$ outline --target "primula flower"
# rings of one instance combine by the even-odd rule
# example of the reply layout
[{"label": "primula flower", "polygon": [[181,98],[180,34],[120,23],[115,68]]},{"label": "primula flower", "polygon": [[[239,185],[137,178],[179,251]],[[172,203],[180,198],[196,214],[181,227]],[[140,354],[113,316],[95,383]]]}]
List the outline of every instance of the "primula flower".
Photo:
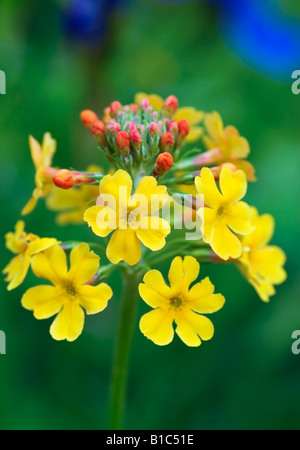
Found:
[{"label": "primula flower", "polygon": [[213,111],[213,113],[205,115],[204,123],[208,135],[203,137],[203,140],[208,150],[217,149],[221,151],[221,157],[218,163],[231,162],[239,169],[244,171],[249,181],[254,181],[256,180],[254,167],[249,162],[244,160],[250,154],[250,149],[248,141],[243,137],[241,137],[238,131],[235,127],[231,126],[224,127],[222,119],[219,113]]},{"label": "primula flower", "polygon": [[[173,119],[177,122],[180,120],[185,119],[188,123],[190,127],[189,133],[186,139],[186,142],[194,142],[198,140],[201,136],[203,132],[203,129],[197,125],[201,122],[204,116],[204,112],[196,110],[194,107],[183,107],[178,109],[173,116]],[[135,96],[134,101],[138,104],[145,98],[149,100],[150,106],[159,111],[163,108],[164,104],[163,98],[155,94],[147,94],[139,92]]]},{"label": "primula flower", "polygon": [[251,233],[254,228],[251,224],[251,210],[248,204],[240,201],[245,196],[247,189],[247,180],[244,172],[240,170],[234,171],[231,166],[224,165],[221,170],[220,175],[220,185],[221,193],[218,189],[213,174],[209,168],[203,168],[201,171],[201,176],[195,178],[195,183],[198,193],[203,195],[205,207],[201,207],[197,212],[202,220],[201,230],[203,234],[203,238],[204,242],[209,243],[216,254],[225,260],[232,258],[240,258],[242,251],[242,246],[239,239],[233,232],[243,235],[247,235]]},{"label": "primula flower", "polygon": [[57,170],[51,167],[53,156],[56,151],[56,141],[52,138],[50,133],[45,133],[43,139],[42,146],[31,136],[29,138],[29,143],[32,159],[36,170],[35,179],[36,187],[33,192],[32,197],[25,206],[22,211],[22,215],[27,215],[33,211],[39,198],[45,198],[51,191],[53,187],[53,177]]},{"label": "primula flower", "polygon": [[[52,211],[61,212],[56,216],[56,220],[59,225],[76,224],[80,224],[84,223],[83,216],[89,203],[97,198],[99,194],[99,187],[94,185],[83,185],[66,191],[59,188],[55,187],[46,200],[47,208]],[[92,165],[87,167],[86,172],[102,172],[102,168]]]},{"label": "primula flower", "polygon": [[93,252],[89,248],[87,244],[83,243],[72,249],[70,256],[70,269],[68,270],[66,254],[60,246],[56,245],[52,247],[47,251],[39,254],[34,257],[32,263],[32,268],[36,276],[42,278],[49,280],[54,285],[40,285],[29,289],[23,296],[21,301],[24,308],[33,311],[35,319],[46,319],[58,314],[50,328],[50,334],[56,340],[62,340],[73,341],[77,339],[82,332],[84,324],[84,308],[87,314],[95,314],[105,309],[108,301],[112,296],[112,290],[107,284],[101,283],[95,286],[85,284],[94,277],[98,270],[99,266],[99,257]]},{"label": "primula flower", "polygon": [[[153,251],[160,250],[165,244],[165,238],[170,232],[170,225],[163,219],[152,214],[157,213],[159,209],[167,203],[168,199],[167,191],[165,186],[158,186],[155,178],[151,176],[147,176],[142,178],[133,196],[131,198],[132,184],[132,180],[129,174],[123,170],[119,170],[113,175],[107,175],[100,182],[100,196],[110,194],[115,200],[115,210],[111,205],[106,206],[98,205],[89,208],[85,211],[84,219],[92,229],[97,236],[105,237],[114,231],[106,250],[106,254],[109,259],[114,265],[123,260],[130,265],[136,264],[141,259],[141,242],[147,247]],[[146,201],[147,205],[139,210],[139,215],[135,215],[134,210],[139,207],[140,199],[141,194]],[[152,195],[160,196],[162,202],[155,211],[154,204],[150,202],[153,199]],[[100,217],[104,210],[108,221]],[[109,220],[111,215],[112,221]]]},{"label": "primula flower", "polygon": [[276,246],[268,245],[274,233],[274,220],[272,216],[268,214],[259,215],[257,209],[253,207],[251,208],[252,216],[252,223],[256,228],[250,235],[241,237],[243,251],[241,256],[237,262],[242,272],[255,289],[262,300],[268,302],[270,297],[276,293],[273,284],[277,285],[283,283],[287,276],[286,271],[282,268],[286,260],[286,256],[283,250]]},{"label": "primula flower", "polygon": [[183,261],[179,256],[172,261],[168,276],[170,287],[165,284],[162,274],[156,270],[152,270],[146,273],[143,280],[144,282],[139,285],[139,293],[143,300],[150,306],[156,309],[143,315],[140,321],[140,330],[146,337],[158,345],[168,345],[173,339],[174,335],[173,322],[177,323],[176,333],[186,345],[194,347],[200,346],[202,340],[209,340],[213,337],[214,329],[212,322],[202,314],[213,313],[221,309],[225,301],[224,297],[220,294],[214,294],[214,287],[208,277],[197,283],[190,288],[190,284],[196,280],[199,274],[200,269],[200,265],[194,257],[186,256]]},{"label": "primula flower", "polygon": [[15,232],[10,232],[5,235],[6,243],[6,248],[16,255],[4,269],[3,273],[7,275],[5,281],[9,282],[7,288],[9,291],[16,288],[24,281],[31,263],[33,256],[40,252],[42,252],[57,243],[57,240],[53,238],[41,238],[31,233],[27,234],[24,230],[25,225],[23,221],[18,221],[15,227]]}]

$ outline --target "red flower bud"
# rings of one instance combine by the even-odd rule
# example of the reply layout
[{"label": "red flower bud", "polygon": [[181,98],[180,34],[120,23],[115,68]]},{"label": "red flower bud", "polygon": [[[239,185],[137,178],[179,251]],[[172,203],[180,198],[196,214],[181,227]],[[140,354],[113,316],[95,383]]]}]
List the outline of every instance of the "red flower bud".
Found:
[{"label": "red flower bud", "polygon": [[102,147],[106,147],[107,144],[106,143],[105,133],[106,127],[103,121],[98,120],[94,122],[92,126],[91,132],[95,137]]},{"label": "red flower bud", "polygon": [[86,183],[90,183],[94,181],[93,178],[88,178],[86,175],[79,172],[72,171],[65,169],[60,169],[56,174],[53,179],[54,184],[58,187],[64,189],[69,189],[75,186],[78,186]]},{"label": "red flower bud", "polygon": [[128,127],[129,132],[130,132],[137,129],[136,123],[133,121],[129,123],[127,129]]},{"label": "red flower bud", "polygon": [[87,129],[91,129],[92,126],[94,122],[98,120],[98,116],[93,111],[89,110],[84,110],[80,113],[80,117],[83,124]]},{"label": "red flower bud", "polygon": [[183,139],[189,134],[190,128],[189,124],[186,119],[182,119],[178,121],[178,133]]},{"label": "red flower bud", "polygon": [[164,104],[167,109],[172,112],[175,112],[177,110],[178,106],[178,100],[174,95],[170,95],[165,101]]},{"label": "red flower bud", "polygon": [[173,136],[176,136],[178,132],[178,125],[176,121],[175,120],[171,120],[168,125],[168,131],[172,133]]},{"label": "red flower bud", "polygon": [[158,155],[154,169],[153,173],[155,177],[156,176],[160,175],[170,170],[173,164],[173,158],[171,154],[167,152],[165,152]]},{"label": "red flower bud", "polygon": [[117,101],[115,101],[111,103],[110,108],[110,112],[112,115],[116,115],[118,112],[122,107],[121,103]]},{"label": "red flower bud", "polygon": [[117,135],[116,139],[116,143],[119,149],[126,155],[130,152],[130,138],[129,134],[125,131],[120,131]]},{"label": "red flower bud", "polygon": [[133,143],[138,146],[139,146],[140,143],[141,145],[142,139],[142,135],[138,132],[140,131],[134,130],[133,129],[130,133],[130,138]]},{"label": "red flower bud", "polygon": [[173,135],[169,132],[164,132],[160,139],[160,148],[161,152],[168,151],[170,150],[174,143],[174,139]]},{"label": "red flower bud", "polygon": [[151,122],[149,125],[149,133],[152,137],[156,134],[159,134],[160,130],[158,124],[154,122]]}]

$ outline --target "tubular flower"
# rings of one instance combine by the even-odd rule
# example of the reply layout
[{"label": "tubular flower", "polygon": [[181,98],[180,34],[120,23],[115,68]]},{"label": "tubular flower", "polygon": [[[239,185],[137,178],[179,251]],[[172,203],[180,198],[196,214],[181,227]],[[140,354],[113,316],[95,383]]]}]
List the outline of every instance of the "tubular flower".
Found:
[{"label": "tubular flower", "polygon": [[21,301],[24,308],[33,311],[35,319],[46,319],[58,314],[51,326],[50,331],[51,336],[56,340],[62,340],[73,341],[77,339],[82,332],[84,324],[84,308],[87,314],[95,314],[105,309],[108,301],[112,296],[112,290],[107,284],[103,283],[95,286],[85,284],[94,277],[99,267],[99,257],[93,252],[89,248],[87,244],[83,243],[72,249],[70,256],[71,267],[68,271],[66,254],[59,245],[52,247],[45,252],[37,255],[33,258],[32,264],[32,268],[36,276],[50,280],[53,285],[42,285],[31,288],[24,294]]},{"label": "tubular flower", "polygon": [[197,211],[202,221],[201,229],[204,242],[209,243],[216,254],[225,260],[232,258],[239,258],[242,253],[242,244],[234,232],[243,235],[248,235],[255,229],[251,224],[251,210],[248,204],[240,201],[246,193],[247,187],[247,180],[244,172],[240,170],[234,171],[231,166],[224,165],[221,170],[220,175],[220,185],[221,193],[218,189],[211,170],[207,168],[201,169],[201,176],[195,178],[195,183],[198,193],[203,195],[205,207],[202,207]]},{"label": "tubular flower", "polygon": [[176,333],[186,345],[193,347],[201,346],[201,340],[209,340],[213,337],[214,329],[212,322],[202,314],[209,314],[217,311],[223,307],[225,300],[221,294],[214,294],[214,287],[208,277],[197,283],[190,288],[190,284],[196,280],[199,274],[200,266],[194,257],[186,256],[183,261],[179,256],[172,261],[168,276],[170,287],[165,284],[162,274],[156,270],[152,270],[146,273],[143,280],[144,282],[139,285],[139,293],[143,300],[150,306],[156,309],[145,314],[140,321],[140,330],[146,337],[158,345],[167,345],[173,340],[174,334],[173,323],[175,320],[176,326]]},{"label": "tubular flower", "polygon": [[222,119],[219,113],[215,112],[205,115],[204,123],[207,135],[202,138],[208,150],[217,149],[221,151],[221,157],[218,162],[220,163],[227,162],[231,162],[239,169],[244,171],[249,181],[254,181],[256,180],[254,167],[249,162],[244,160],[250,154],[250,149],[248,141],[243,137],[241,137],[238,131],[235,127],[231,126],[224,127]]},{"label": "tubular flower", "polygon": [[39,198],[45,198],[51,191],[53,187],[53,177],[57,171],[51,167],[53,156],[56,151],[56,141],[52,137],[50,133],[45,133],[43,138],[42,147],[31,135],[29,138],[29,143],[32,159],[36,170],[35,179],[36,187],[33,192],[32,197],[25,206],[22,211],[22,215],[27,215],[33,211]]},{"label": "tubular flower", "polygon": [[[197,125],[202,121],[205,112],[196,110],[194,107],[183,107],[177,109],[173,116],[173,120],[177,122],[183,119],[187,121],[190,127],[189,133],[186,139],[186,142],[194,142],[198,140],[201,136],[203,132],[203,129]],[[146,94],[141,92],[136,94],[134,99],[135,103],[139,104],[143,99],[148,99],[150,106],[159,111],[164,107],[164,102],[163,98],[155,94]]]},{"label": "tubular flower", "polygon": [[[82,186],[68,190],[63,190],[55,187],[46,200],[47,209],[54,211],[61,212],[56,216],[56,220],[59,225],[76,224],[80,224],[84,223],[83,217],[88,204],[97,198],[99,194],[99,187],[94,185],[82,185]],[[102,168],[92,165],[87,167],[87,172],[102,172]]]},{"label": "tubular flower", "polygon": [[[131,197],[132,185],[132,180],[129,174],[123,170],[119,170],[113,175],[107,175],[100,182],[100,203],[102,198],[106,202],[105,197],[108,195],[114,200],[113,205],[103,206],[104,204],[91,207],[85,212],[84,219],[92,229],[95,234],[101,237],[107,236],[114,231],[106,250],[107,257],[114,265],[123,260],[130,265],[136,264],[141,259],[141,242],[147,247],[153,251],[160,250],[165,244],[165,238],[170,232],[170,226],[164,219],[152,214],[157,213],[162,206],[168,201],[167,191],[165,186],[158,186],[155,178],[151,176],[147,176],[142,178],[136,190],[135,194]],[[154,197],[160,198],[160,202],[153,201]]]},{"label": "tubular flower", "polygon": [[274,233],[274,220],[272,216],[268,214],[259,215],[257,209],[253,207],[251,208],[252,216],[252,223],[256,228],[250,235],[242,237],[241,240],[243,251],[241,256],[237,262],[243,274],[256,290],[259,296],[263,301],[268,302],[270,297],[276,293],[273,284],[277,285],[283,283],[286,279],[287,275],[283,267],[286,260],[286,256],[283,250],[276,246],[268,245]]},{"label": "tubular flower", "polygon": [[9,283],[7,287],[9,291],[21,285],[27,275],[33,256],[56,244],[57,240],[53,238],[41,238],[31,233],[27,234],[24,230],[25,225],[23,221],[18,221],[15,227],[15,232],[10,232],[5,235],[6,243],[6,248],[16,255],[4,269],[3,273],[7,275],[5,281]]}]

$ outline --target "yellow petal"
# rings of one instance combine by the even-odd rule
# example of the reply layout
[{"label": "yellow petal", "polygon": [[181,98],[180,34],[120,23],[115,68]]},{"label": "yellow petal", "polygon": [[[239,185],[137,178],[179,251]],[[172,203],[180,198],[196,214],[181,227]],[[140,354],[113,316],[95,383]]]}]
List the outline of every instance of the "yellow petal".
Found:
[{"label": "yellow petal", "polygon": [[176,312],[175,323],[176,321],[177,326],[175,331],[181,339],[185,344],[192,347],[196,347],[201,345],[201,340],[210,340],[213,336],[214,332],[214,328],[212,322],[206,317],[195,313],[187,309],[181,309]]},{"label": "yellow petal", "polygon": [[260,272],[266,279],[275,284],[281,284],[286,280],[287,276],[286,271],[282,268],[286,261],[286,256],[282,249],[276,246],[268,246],[251,253],[251,266],[256,270]]},{"label": "yellow petal", "polygon": [[220,205],[223,199],[217,187],[213,174],[209,168],[203,168],[201,171],[201,176],[195,178],[195,183],[198,193],[204,196],[204,204],[216,210]]},{"label": "yellow petal", "polygon": [[61,311],[57,316],[50,328],[50,333],[53,339],[60,341],[65,339],[70,342],[74,341],[79,337],[82,332],[84,324],[84,313],[82,309],[76,301],[70,301],[66,302]]},{"label": "yellow petal", "polygon": [[30,135],[29,138],[29,145],[31,153],[31,157],[34,164],[36,170],[40,169],[39,168],[42,164],[42,154],[41,147],[39,143],[34,137]]},{"label": "yellow petal", "polygon": [[166,187],[161,185],[157,186],[157,180],[152,176],[146,176],[141,179],[135,192],[130,201],[130,205],[134,207],[138,207],[141,201],[139,196],[143,196],[148,207],[143,215],[150,215],[156,212],[164,206],[165,206],[169,199]]},{"label": "yellow petal", "polygon": [[244,202],[237,202],[239,203],[231,204],[226,210],[226,223],[233,231],[242,235],[245,234],[245,235],[249,234],[254,231],[255,227],[251,223],[251,210],[248,204]]},{"label": "yellow petal", "polygon": [[225,302],[225,298],[220,294],[214,294],[215,287],[211,282],[208,277],[207,277],[200,282],[194,285],[189,292],[187,298],[187,306],[194,311],[203,314],[208,314],[213,313],[217,311],[222,308]]},{"label": "yellow petal", "polygon": [[37,203],[37,201],[33,196],[27,203],[22,210],[21,213],[22,216],[30,214],[35,208]]},{"label": "yellow petal", "polygon": [[220,174],[220,187],[225,201],[229,203],[236,202],[240,200],[245,196],[247,189],[247,181],[246,176],[244,172],[240,170],[234,171],[228,166],[226,165],[222,167]]},{"label": "yellow petal", "polygon": [[96,273],[99,267],[100,257],[91,251],[87,243],[82,243],[72,249],[70,256],[70,261],[71,265],[68,274],[68,279],[74,286],[78,286],[83,284],[89,281]]},{"label": "yellow petal", "polygon": [[129,265],[133,265],[137,263],[141,257],[141,246],[140,242],[135,233],[136,232],[129,228],[127,229],[119,229],[115,231],[110,239],[106,252],[107,257],[112,264],[116,264],[123,260]]},{"label": "yellow petal", "polygon": [[134,98],[134,103],[138,104],[144,99],[148,99],[151,107],[152,106],[155,110],[156,109],[160,111],[162,109],[164,101],[163,101],[162,97],[159,96],[155,94],[148,94],[140,92],[138,94],[137,92]]},{"label": "yellow petal", "polygon": [[106,283],[102,283],[96,286],[83,285],[77,288],[76,292],[80,298],[80,305],[85,309],[87,314],[95,314],[103,310],[107,307],[108,300],[112,297],[113,294],[111,289]]},{"label": "yellow petal", "polygon": [[117,217],[116,212],[112,209],[106,206],[92,206],[86,210],[84,214],[83,219],[91,227],[93,232],[98,236],[105,237],[115,229],[117,225]]},{"label": "yellow petal", "polygon": [[194,257],[189,256],[185,256],[184,261],[180,256],[174,258],[171,264],[168,276],[171,288],[174,296],[178,295],[181,293],[187,293],[188,290],[191,283],[196,280],[199,274],[200,269],[200,265]]},{"label": "yellow petal", "polygon": [[9,283],[6,290],[10,291],[16,288],[21,285],[25,278],[28,272],[30,265],[30,255],[27,253],[23,253],[13,258],[8,265],[4,269],[3,273],[7,274],[5,281],[8,281]]},{"label": "yellow petal", "polygon": [[75,211],[71,212],[72,211],[68,212],[57,214],[56,219],[56,223],[61,226],[71,224],[78,225],[84,223],[83,217],[84,215],[84,211]]},{"label": "yellow petal", "polygon": [[210,242],[209,242],[211,246],[215,253],[223,259],[227,260],[230,258],[238,258],[241,256],[242,248],[240,240],[234,235],[224,223],[218,221],[214,228],[213,236]]},{"label": "yellow petal", "polygon": [[38,286],[28,289],[23,296],[21,300],[22,305],[25,309],[33,311],[35,319],[46,319],[58,313],[61,309],[64,303],[65,295],[64,297],[62,288],[51,286],[44,285],[46,286]]},{"label": "yellow petal", "polygon": [[161,218],[156,216],[150,217],[143,217],[140,222],[141,228],[135,230],[136,236],[145,246],[153,251],[157,251],[164,247],[166,242],[165,237],[170,233],[171,229],[169,223],[165,220]]},{"label": "yellow petal", "polygon": [[182,107],[177,110],[174,116],[174,120],[178,121],[183,119],[187,120],[189,124],[191,127],[198,124],[202,120],[204,116],[204,112],[202,111],[197,110],[193,107]]},{"label": "yellow petal", "polygon": [[145,274],[143,280],[144,284],[140,283],[139,287],[139,291],[140,295],[145,302],[150,306],[154,308],[159,307],[168,307],[171,299],[173,295],[171,289],[166,285],[162,275],[159,271],[155,270],[151,270]]},{"label": "yellow petal", "polygon": [[140,321],[140,329],[144,336],[153,341],[157,345],[163,346],[169,344],[173,340],[174,334],[174,330],[172,325],[174,318],[174,310],[158,308],[143,315]]},{"label": "yellow petal", "polygon": [[82,194],[81,190],[76,188],[67,190],[60,189],[55,187],[47,198],[46,201],[47,208],[52,211],[58,211],[71,209],[76,207],[82,203]]},{"label": "yellow petal", "polygon": [[252,223],[255,229],[249,236],[245,236],[242,241],[244,247],[264,247],[271,239],[274,233],[275,223],[273,216],[269,214],[264,214],[259,217],[257,208],[251,207],[251,211]]},{"label": "yellow petal", "polygon": [[38,238],[29,244],[28,249],[28,254],[32,256],[40,252],[44,251],[52,246],[57,244],[59,242],[54,238]]},{"label": "yellow petal", "polygon": [[209,135],[218,143],[219,140],[222,136],[224,128],[222,119],[219,113],[215,112],[213,112],[213,113],[205,115],[205,121],[204,121],[206,129],[207,130]]},{"label": "yellow petal", "polygon": [[53,157],[56,151],[56,140],[53,139],[50,133],[46,132],[43,137],[42,148],[42,163],[44,167],[49,167],[51,166]]},{"label": "yellow petal", "polygon": [[255,169],[251,163],[247,161],[241,160],[235,160],[231,162],[239,169],[243,171],[246,175],[247,180],[253,182],[257,180],[255,173]]},{"label": "yellow petal", "polygon": [[67,279],[67,262],[66,255],[62,248],[58,245],[55,245],[46,250],[44,253],[39,253],[32,257],[32,268],[34,272],[37,277],[47,279],[51,281],[55,285],[59,285]]},{"label": "yellow petal", "polygon": [[[120,207],[128,209],[127,208],[132,189],[132,180],[129,174],[125,171],[120,169],[116,171],[113,175],[107,175],[101,180],[100,185],[100,195],[106,200],[105,196],[111,195],[115,201],[116,205],[116,211],[119,211]],[[109,206],[113,206],[109,204]]]},{"label": "yellow petal", "polygon": [[217,218],[217,210],[212,209],[204,207],[205,208],[201,207],[197,212],[197,213],[200,218],[201,225],[200,225],[203,236],[204,241],[208,243],[210,243],[213,237],[214,230]]}]

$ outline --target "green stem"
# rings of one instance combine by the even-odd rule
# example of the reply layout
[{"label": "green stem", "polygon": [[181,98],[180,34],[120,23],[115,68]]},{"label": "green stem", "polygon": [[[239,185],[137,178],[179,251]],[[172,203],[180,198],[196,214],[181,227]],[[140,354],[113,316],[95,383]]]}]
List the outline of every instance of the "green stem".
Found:
[{"label": "green stem", "polygon": [[110,405],[109,426],[111,430],[120,430],[122,426],[122,421],[125,403],[128,368],[129,357],[134,328],[136,320],[138,300],[138,284],[140,278],[138,274],[127,273],[124,276],[124,289],[119,327],[116,345],[114,360],[111,386],[110,397]]}]

